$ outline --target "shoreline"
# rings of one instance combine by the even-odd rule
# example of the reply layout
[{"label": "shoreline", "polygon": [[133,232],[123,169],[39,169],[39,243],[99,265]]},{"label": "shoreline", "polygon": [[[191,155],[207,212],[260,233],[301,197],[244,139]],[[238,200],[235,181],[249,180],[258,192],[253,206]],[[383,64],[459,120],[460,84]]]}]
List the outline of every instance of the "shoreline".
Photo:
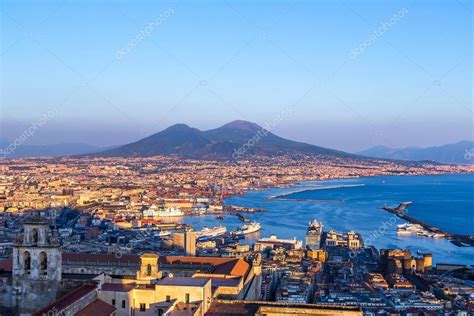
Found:
[{"label": "shoreline", "polygon": [[[295,200],[293,199],[286,199],[283,197],[290,195],[298,193],[315,191],[324,190],[328,190],[345,188],[360,187],[366,186],[366,184],[350,184],[348,185],[343,185],[323,186],[319,187],[311,188],[306,187],[305,189],[298,190],[280,194],[275,195],[265,198],[268,200]],[[338,200],[316,200],[314,201],[318,201],[325,202],[323,201],[331,202],[335,202]],[[302,201],[307,200],[305,199],[301,199]],[[352,178],[347,178],[350,179]]]}]

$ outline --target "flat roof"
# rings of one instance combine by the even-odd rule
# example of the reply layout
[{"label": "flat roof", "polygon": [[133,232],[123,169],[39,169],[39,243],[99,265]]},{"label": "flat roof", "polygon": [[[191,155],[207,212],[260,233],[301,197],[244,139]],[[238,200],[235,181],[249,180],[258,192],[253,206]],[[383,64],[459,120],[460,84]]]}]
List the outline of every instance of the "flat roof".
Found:
[{"label": "flat roof", "polygon": [[166,277],[156,283],[159,287],[160,285],[167,286],[188,286],[201,287],[205,285],[211,280],[208,278],[203,278],[181,277]]}]

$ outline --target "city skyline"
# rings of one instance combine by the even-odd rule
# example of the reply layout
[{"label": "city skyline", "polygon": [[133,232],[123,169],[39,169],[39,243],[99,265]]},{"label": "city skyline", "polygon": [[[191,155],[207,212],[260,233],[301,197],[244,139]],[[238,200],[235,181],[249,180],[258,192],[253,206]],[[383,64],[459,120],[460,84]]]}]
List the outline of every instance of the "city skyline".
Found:
[{"label": "city skyline", "polygon": [[79,142],[102,146],[125,144],[160,131],[176,123],[184,123],[202,130],[211,129],[237,119],[247,120],[263,125],[285,108],[294,106],[293,114],[274,128],[275,134],[287,138],[331,148],[354,152],[382,144],[393,147],[442,145],[472,138],[472,25],[469,2],[432,2],[402,1],[383,6],[369,1],[354,6],[343,1],[330,4],[309,2],[253,4],[242,2],[210,4],[163,2],[158,5],[143,1],[139,7],[123,2],[112,6],[106,2],[82,6],[66,1],[34,3],[5,1],[2,5],[2,95],[0,140],[13,140],[26,128],[50,110],[57,108],[55,115],[24,144],[46,144]]}]

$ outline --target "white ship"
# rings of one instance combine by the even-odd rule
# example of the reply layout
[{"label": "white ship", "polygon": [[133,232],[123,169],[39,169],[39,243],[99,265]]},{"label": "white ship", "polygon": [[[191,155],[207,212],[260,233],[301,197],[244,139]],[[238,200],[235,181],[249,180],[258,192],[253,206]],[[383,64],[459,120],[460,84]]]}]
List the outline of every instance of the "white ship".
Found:
[{"label": "white ship", "polygon": [[155,231],[154,236],[157,237],[161,238],[166,237],[171,235],[171,232],[169,231],[158,231],[160,232],[156,232]]},{"label": "white ship", "polygon": [[406,223],[405,224],[401,224],[397,226],[397,234],[401,235],[405,235],[418,234],[423,232],[424,230],[422,226],[418,224],[414,224]]},{"label": "white ship", "polygon": [[171,208],[160,208],[155,205],[151,205],[148,209],[143,211],[143,217],[146,218],[150,219],[162,217],[177,217],[185,215],[182,211],[177,208],[169,207]]},{"label": "white ship", "polygon": [[205,239],[217,237],[223,235],[227,232],[227,228],[222,226],[217,226],[219,227],[207,228],[207,227],[202,229],[201,231],[197,232],[196,237],[199,239]]},{"label": "white ship", "polygon": [[235,231],[232,232],[232,235],[237,236],[241,236],[259,231],[261,229],[261,225],[259,224],[260,223],[254,222],[250,224],[245,224]]},{"label": "white ship", "polygon": [[406,224],[402,224],[398,225],[397,230],[397,234],[400,235],[404,236],[411,235],[415,235],[423,237],[438,238],[442,238],[446,237],[446,235],[441,233],[432,233],[424,229],[421,225],[417,224],[413,224],[407,223]]},{"label": "white ship", "polygon": [[271,235],[270,237],[266,238],[262,238],[257,241],[257,244],[264,245],[287,245],[291,246],[295,249],[301,249],[302,247],[302,241],[296,239],[296,236],[292,239],[280,239],[275,235]]}]

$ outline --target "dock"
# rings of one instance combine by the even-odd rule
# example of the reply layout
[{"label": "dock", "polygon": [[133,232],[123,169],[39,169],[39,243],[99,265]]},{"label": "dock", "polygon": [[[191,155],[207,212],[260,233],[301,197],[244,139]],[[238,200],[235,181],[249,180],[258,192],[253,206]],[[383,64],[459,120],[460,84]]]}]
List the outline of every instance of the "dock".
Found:
[{"label": "dock", "polygon": [[417,224],[421,226],[426,230],[432,233],[444,234],[453,244],[460,247],[467,246],[474,246],[474,236],[467,235],[453,234],[442,229],[408,215],[405,211],[407,207],[413,203],[411,202],[403,202],[397,207],[393,208],[385,206],[383,208],[384,210],[389,212],[406,221],[413,224]]}]

